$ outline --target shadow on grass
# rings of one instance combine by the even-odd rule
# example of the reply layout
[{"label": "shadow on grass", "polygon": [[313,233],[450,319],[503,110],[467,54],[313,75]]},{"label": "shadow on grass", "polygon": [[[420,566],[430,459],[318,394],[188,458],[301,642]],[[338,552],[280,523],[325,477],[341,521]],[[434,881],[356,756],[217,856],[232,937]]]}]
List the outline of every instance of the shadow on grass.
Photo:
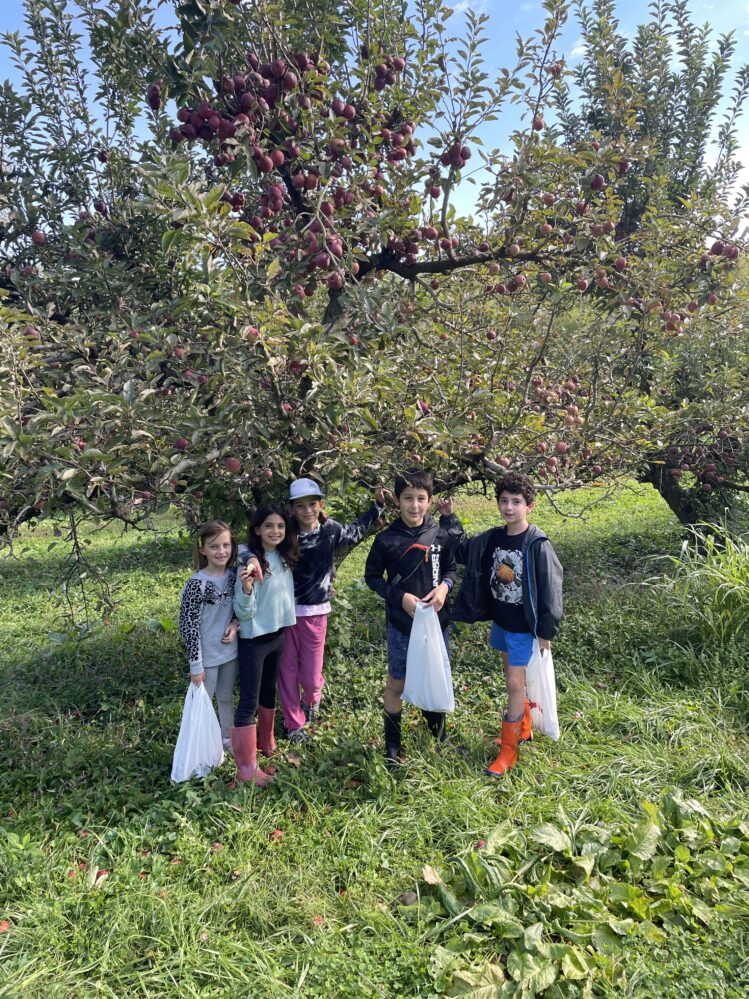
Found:
[{"label": "shadow on grass", "polygon": [[[138,534],[123,535],[106,543],[96,543],[86,548],[86,556],[96,567],[105,567],[113,575],[127,573],[135,569],[157,572],[176,569],[189,570],[191,548],[187,541],[174,537]],[[64,542],[61,538],[52,550],[42,555],[32,550],[22,555],[10,555],[6,552],[0,559],[0,588],[12,591],[15,598],[34,596],[41,587],[58,587],[60,579],[68,557]],[[35,539],[33,547],[38,549],[43,543]],[[22,546],[18,546],[15,552],[20,553]]]}]

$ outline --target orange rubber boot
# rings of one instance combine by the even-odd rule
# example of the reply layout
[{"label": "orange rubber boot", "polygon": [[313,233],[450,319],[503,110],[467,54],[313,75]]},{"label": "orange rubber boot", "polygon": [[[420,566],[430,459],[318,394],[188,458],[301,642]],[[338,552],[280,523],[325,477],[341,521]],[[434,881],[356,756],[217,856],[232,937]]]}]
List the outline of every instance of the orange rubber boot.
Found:
[{"label": "orange rubber boot", "polygon": [[500,777],[514,767],[517,761],[517,749],[523,720],[513,722],[503,721],[502,726],[501,746],[499,754],[495,760],[486,770],[486,774],[491,777]]},{"label": "orange rubber boot", "polygon": [[[530,703],[527,697],[525,699],[524,711],[520,736],[519,740],[519,744],[533,741],[533,733],[530,709]],[[503,737],[499,736],[494,740],[496,745],[501,745]]]},{"label": "orange rubber boot", "polygon": [[[277,747],[274,735],[274,729],[276,710],[259,706],[258,711],[257,734],[257,749],[266,759],[270,759],[275,753]],[[266,765],[265,772],[270,775],[275,774],[275,767]]]},{"label": "orange rubber boot", "polygon": [[263,787],[273,779],[271,775],[264,773],[257,764],[257,750],[256,741],[257,735],[256,724],[231,728],[231,736],[232,748],[237,768],[237,783],[252,781],[259,787]]}]

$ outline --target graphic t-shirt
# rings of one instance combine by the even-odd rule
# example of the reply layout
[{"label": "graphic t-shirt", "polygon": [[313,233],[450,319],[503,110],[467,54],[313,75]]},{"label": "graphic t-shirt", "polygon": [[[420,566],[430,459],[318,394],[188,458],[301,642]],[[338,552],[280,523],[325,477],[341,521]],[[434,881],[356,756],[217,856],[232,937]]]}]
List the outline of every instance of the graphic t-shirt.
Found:
[{"label": "graphic t-shirt", "polygon": [[492,616],[495,623],[506,630],[517,633],[529,631],[523,608],[523,565],[522,548],[527,531],[514,535],[508,535],[505,528],[498,528],[493,533],[487,546],[483,571],[484,577],[488,582],[491,594]]}]

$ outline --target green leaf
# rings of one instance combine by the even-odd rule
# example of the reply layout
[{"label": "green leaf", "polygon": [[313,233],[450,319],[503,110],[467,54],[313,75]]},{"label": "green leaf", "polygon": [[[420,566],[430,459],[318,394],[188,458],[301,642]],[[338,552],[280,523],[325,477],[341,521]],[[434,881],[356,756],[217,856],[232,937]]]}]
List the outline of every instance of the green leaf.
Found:
[{"label": "green leaf", "polygon": [[615,953],[621,949],[622,945],[622,939],[608,924],[602,924],[595,929],[593,936],[593,944],[595,948],[603,953]]},{"label": "green leaf", "polygon": [[570,947],[568,951],[562,959],[561,964],[562,975],[569,980],[581,980],[587,977],[595,967],[595,963],[589,955],[575,947]]},{"label": "green leaf", "polygon": [[507,971],[520,987],[523,995],[534,996],[542,992],[553,984],[557,976],[557,967],[551,962],[534,954],[522,953],[514,950],[509,953],[507,961]]},{"label": "green leaf", "polygon": [[442,902],[450,916],[457,916],[464,910],[457,898],[443,882],[437,886],[439,895]]},{"label": "green leaf", "polygon": [[564,831],[549,823],[544,823],[532,829],[530,834],[532,839],[537,842],[550,847],[557,852],[567,852],[571,850],[572,844],[569,836]]},{"label": "green leaf", "polygon": [[502,987],[506,980],[505,974],[499,965],[487,962],[476,972],[467,970],[456,972],[453,976],[449,990],[444,994],[449,997],[470,997],[470,999],[499,999],[504,994]]},{"label": "green leaf", "polygon": [[499,905],[490,903],[485,903],[474,907],[467,912],[467,916],[473,923],[497,929],[502,937],[513,938],[522,937],[524,930],[522,923],[513,915]]},{"label": "green leaf", "polygon": [[526,927],[523,934],[523,939],[525,950],[532,951],[537,949],[542,940],[544,931],[544,924],[540,922],[535,923]]},{"label": "green leaf", "polygon": [[661,829],[654,823],[647,819],[637,824],[627,844],[630,854],[644,861],[650,860],[655,855],[661,836]]}]

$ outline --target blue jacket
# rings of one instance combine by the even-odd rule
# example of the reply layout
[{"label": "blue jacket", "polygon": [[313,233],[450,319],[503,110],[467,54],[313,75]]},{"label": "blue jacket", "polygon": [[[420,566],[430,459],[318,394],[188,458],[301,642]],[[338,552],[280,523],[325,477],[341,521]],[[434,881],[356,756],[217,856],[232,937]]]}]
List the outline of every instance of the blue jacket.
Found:
[{"label": "blue jacket", "polygon": [[[535,637],[551,640],[556,635],[563,613],[562,587],[563,569],[548,538],[543,531],[534,524],[530,524],[524,540],[522,552],[524,564],[523,581],[523,609],[529,632]],[[492,620],[492,605],[490,589],[484,575],[484,558],[490,537],[495,529],[490,529],[472,538],[466,536],[459,518],[454,514],[440,518],[440,525],[454,540],[453,552],[456,562],[466,566],[464,578],[452,609],[452,620],[470,622]]]}]

